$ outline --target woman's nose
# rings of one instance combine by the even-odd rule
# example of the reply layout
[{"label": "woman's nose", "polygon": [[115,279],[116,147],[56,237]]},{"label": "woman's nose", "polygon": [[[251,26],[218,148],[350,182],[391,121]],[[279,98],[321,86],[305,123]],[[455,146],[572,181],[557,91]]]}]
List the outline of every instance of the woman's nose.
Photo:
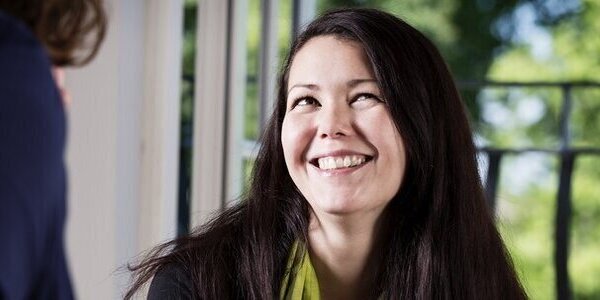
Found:
[{"label": "woman's nose", "polygon": [[330,107],[325,107],[321,109],[319,118],[318,119],[318,136],[321,138],[336,138],[351,135],[353,131],[352,120],[352,112],[348,108],[337,106]]}]

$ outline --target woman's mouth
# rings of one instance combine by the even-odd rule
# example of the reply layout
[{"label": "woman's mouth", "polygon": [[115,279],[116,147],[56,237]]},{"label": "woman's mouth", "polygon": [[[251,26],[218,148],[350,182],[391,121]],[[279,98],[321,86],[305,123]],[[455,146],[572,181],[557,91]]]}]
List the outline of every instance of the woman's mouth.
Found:
[{"label": "woman's mouth", "polygon": [[360,155],[345,155],[341,156],[329,156],[311,160],[310,163],[322,170],[334,170],[338,169],[356,167],[366,163],[372,159],[372,156]]}]

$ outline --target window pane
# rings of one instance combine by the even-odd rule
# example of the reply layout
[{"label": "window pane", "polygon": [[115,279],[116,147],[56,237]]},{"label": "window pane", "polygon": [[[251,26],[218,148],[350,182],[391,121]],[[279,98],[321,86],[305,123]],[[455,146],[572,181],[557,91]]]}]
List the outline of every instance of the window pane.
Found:
[{"label": "window pane", "polygon": [[181,121],[180,142],[178,204],[178,235],[186,234],[189,230],[190,217],[189,213],[190,207],[191,187],[190,183],[192,166],[192,149],[194,97],[195,66],[197,10],[197,0],[186,0],[184,6],[184,29],[182,71],[181,94]]},{"label": "window pane", "polygon": [[246,100],[245,107],[244,130],[244,136],[246,139],[257,140],[259,133],[259,112],[258,89],[259,55],[259,47],[261,36],[261,21],[260,0],[248,0],[248,15],[247,38],[247,67]]}]

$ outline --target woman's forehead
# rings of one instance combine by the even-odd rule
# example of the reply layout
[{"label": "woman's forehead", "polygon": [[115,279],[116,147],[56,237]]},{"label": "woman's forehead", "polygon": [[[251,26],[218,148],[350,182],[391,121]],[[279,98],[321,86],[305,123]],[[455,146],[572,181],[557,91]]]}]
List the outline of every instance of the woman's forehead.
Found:
[{"label": "woman's forehead", "polygon": [[375,77],[369,60],[361,44],[357,42],[346,39],[342,39],[332,35],[320,36],[311,39],[304,45],[299,50],[294,57],[291,64],[288,77],[288,88],[298,84],[312,84],[316,85],[334,82],[347,82],[359,80],[373,80]]}]

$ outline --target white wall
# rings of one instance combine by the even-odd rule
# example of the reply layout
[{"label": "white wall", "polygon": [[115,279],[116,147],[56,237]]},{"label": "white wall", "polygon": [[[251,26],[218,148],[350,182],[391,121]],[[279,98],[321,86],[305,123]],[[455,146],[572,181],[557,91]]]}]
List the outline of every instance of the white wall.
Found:
[{"label": "white wall", "polygon": [[103,47],[94,61],[86,67],[67,71],[67,87],[74,100],[68,111],[69,125],[67,160],[69,175],[69,205],[67,225],[67,247],[72,279],[78,299],[120,299],[128,281],[128,273],[119,269],[141,251],[159,242],[173,237],[176,229],[176,194],[178,153],[180,52],[182,1],[109,0],[107,4],[109,15],[109,28]]}]

